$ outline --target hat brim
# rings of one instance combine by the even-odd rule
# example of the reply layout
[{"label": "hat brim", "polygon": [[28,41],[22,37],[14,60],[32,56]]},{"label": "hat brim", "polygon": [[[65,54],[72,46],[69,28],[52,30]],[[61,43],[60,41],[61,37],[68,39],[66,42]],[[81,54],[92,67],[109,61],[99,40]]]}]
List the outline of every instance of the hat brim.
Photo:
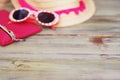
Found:
[{"label": "hat brim", "polygon": [[[86,10],[82,12],[79,13],[81,14],[77,15],[74,13],[70,13],[68,17],[67,13],[66,15],[64,14],[60,16],[60,22],[55,26],[58,27],[67,27],[73,25],[82,23],[86,21],[94,15],[95,11],[95,5],[93,0],[84,0],[86,6]],[[19,0],[11,0],[13,5],[14,5],[15,8],[17,8],[21,7],[18,1]]]}]

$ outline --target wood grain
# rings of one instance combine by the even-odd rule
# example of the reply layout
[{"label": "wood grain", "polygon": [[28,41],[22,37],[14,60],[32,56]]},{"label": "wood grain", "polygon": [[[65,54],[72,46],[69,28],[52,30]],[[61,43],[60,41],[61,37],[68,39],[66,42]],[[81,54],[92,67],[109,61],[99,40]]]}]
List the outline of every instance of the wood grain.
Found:
[{"label": "wood grain", "polygon": [[[44,28],[42,32],[28,38],[27,37],[25,42],[22,42],[14,43],[8,46],[4,47],[0,47],[0,80],[53,80],[120,80],[120,4],[119,6],[120,0],[95,0],[96,5],[97,9],[96,14],[89,20],[82,24],[75,25],[68,28],[58,28],[54,31],[50,30],[51,29]],[[10,10],[13,8],[11,4],[10,3],[6,3],[4,9]]]}]

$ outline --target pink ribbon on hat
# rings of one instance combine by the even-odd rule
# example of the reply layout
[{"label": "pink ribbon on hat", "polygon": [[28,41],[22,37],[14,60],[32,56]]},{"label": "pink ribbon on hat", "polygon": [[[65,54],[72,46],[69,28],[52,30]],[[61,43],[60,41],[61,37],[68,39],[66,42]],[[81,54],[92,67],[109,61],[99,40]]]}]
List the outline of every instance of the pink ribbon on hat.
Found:
[{"label": "pink ribbon on hat", "polygon": [[[63,10],[55,11],[58,15],[64,14],[62,13],[69,14],[70,12],[74,12],[77,16],[79,13],[79,12],[83,12],[86,8],[86,6],[84,0],[80,0],[79,3],[80,5],[77,7]],[[39,11],[37,9],[30,5],[24,0],[18,0],[21,6],[27,8],[28,8],[34,11]]]}]

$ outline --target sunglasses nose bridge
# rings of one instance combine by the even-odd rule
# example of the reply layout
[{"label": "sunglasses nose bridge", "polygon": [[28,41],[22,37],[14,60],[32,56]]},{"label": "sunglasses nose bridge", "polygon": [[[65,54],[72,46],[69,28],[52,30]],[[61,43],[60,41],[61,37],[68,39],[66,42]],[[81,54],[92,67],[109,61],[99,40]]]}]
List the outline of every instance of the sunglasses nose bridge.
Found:
[{"label": "sunglasses nose bridge", "polygon": [[29,18],[25,21],[28,22],[29,22],[37,24],[38,23],[35,15],[36,15],[36,12],[32,11],[29,13]]},{"label": "sunglasses nose bridge", "polygon": [[37,20],[35,21],[39,23],[38,17],[39,13],[39,10],[38,12],[34,11],[33,12],[34,19]]},{"label": "sunglasses nose bridge", "polygon": [[38,12],[32,11],[30,13],[30,18],[35,20],[37,16],[36,17],[37,13]]}]

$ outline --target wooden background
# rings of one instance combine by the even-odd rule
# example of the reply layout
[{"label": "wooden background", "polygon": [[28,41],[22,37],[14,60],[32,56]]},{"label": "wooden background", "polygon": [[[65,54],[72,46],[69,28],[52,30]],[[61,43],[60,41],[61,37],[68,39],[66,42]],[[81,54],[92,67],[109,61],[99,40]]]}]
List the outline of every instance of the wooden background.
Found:
[{"label": "wooden background", "polygon": [[[23,42],[15,43],[5,47],[0,47],[0,80],[120,80],[120,0],[95,0],[95,1],[97,8],[96,14],[88,21],[82,24],[74,25],[73,27],[67,28],[58,28],[54,31],[48,29],[44,29],[42,33],[39,33],[31,37],[27,38],[26,42]],[[8,3],[7,2],[6,7],[10,6],[12,5]],[[11,8],[13,7],[8,7]]]}]

